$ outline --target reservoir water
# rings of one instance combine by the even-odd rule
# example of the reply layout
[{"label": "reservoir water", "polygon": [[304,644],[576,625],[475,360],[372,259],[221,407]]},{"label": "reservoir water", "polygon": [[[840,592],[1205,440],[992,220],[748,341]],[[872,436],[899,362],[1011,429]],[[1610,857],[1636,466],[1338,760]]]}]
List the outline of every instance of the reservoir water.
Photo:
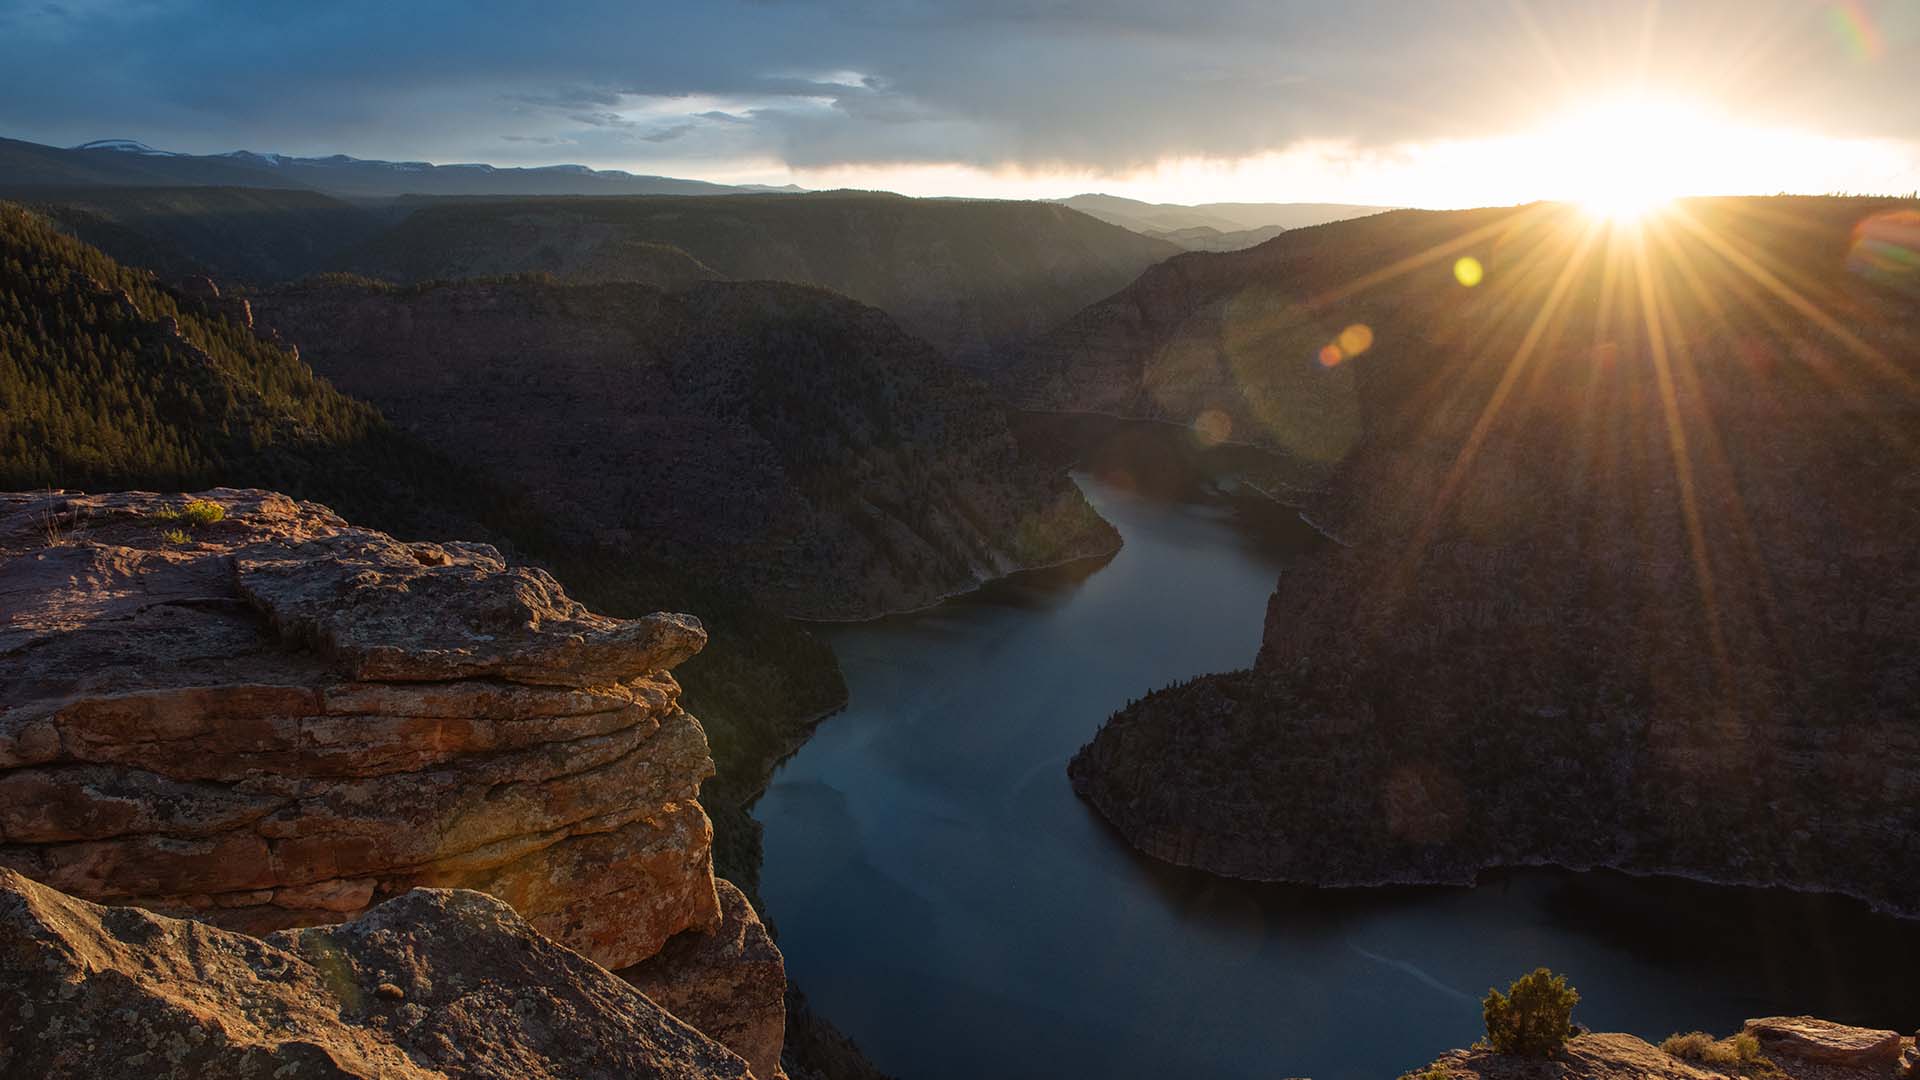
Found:
[{"label": "reservoir water", "polygon": [[1214,476],[1142,477],[1141,445],[1187,438],[1177,429],[1140,429],[1118,460],[1091,459],[1075,479],[1126,540],[1112,560],[1023,575],[921,613],[823,629],[843,665],[851,699],[777,775],[755,811],[766,830],[762,890],[793,980],[886,1071],[908,1080],[1038,1077],[1393,1077],[1481,1034],[1479,996],[1540,964],[1566,974],[1584,995],[1575,1019],[1597,1030],[1624,1030],[1655,1040],[1675,1030],[1732,1031],[1746,1017],[1791,1011],[1911,1030],[1920,1020],[1920,924],[1877,916],[1850,900],[1595,873],[1530,870],[1491,875],[1476,889],[1322,890],[1227,881],[1158,864],[1133,852],[1070,792],[1064,765],[1110,713],[1153,687],[1250,663],[1258,645],[1265,602],[1290,559],[1321,540],[1270,504],[1226,495]]}]

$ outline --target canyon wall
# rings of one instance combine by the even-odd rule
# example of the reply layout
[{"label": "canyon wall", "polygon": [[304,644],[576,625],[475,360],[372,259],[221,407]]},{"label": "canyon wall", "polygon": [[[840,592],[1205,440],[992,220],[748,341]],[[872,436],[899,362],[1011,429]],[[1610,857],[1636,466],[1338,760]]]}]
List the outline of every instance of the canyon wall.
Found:
[{"label": "canyon wall", "polygon": [[673,294],[634,284],[571,285],[516,279],[399,288],[336,279],[252,296],[256,319],[299,345],[302,357],[344,390],[375,402],[401,427],[447,455],[513,485],[544,511],[541,527],[557,537],[619,549],[731,589],[785,613],[814,618],[861,618],[925,605],[1016,569],[1113,551],[1119,539],[1062,473],[1021,453],[997,402],[879,311],[816,289],[770,283],[707,283]]}]

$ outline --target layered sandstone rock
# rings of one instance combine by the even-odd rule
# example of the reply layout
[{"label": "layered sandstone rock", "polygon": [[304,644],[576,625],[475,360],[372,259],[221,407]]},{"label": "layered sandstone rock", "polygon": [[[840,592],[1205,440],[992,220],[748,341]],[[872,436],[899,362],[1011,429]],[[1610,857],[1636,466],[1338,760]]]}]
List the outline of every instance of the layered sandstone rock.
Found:
[{"label": "layered sandstone rock", "polygon": [[250,933],[337,921],[417,886],[479,888],[508,902],[542,932],[612,968],[650,957],[676,932],[715,927],[721,915],[710,871],[710,826],[695,794],[712,769],[702,728],[680,708],[670,669],[705,643],[698,621],[674,614],[620,621],[586,611],[541,570],[511,566],[486,545],[408,543],[349,525],[322,507],[266,492],[219,489],[199,496],[225,512],[217,523],[178,518],[187,497],[0,495],[0,865],[82,898],[187,915]]},{"label": "layered sandstone rock", "polygon": [[1903,1038],[1895,1031],[1847,1026],[1812,1016],[1754,1018],[1746,1022],[1743,1032],[1754,1037],[1769,1056],[1840,1068],[1887,1071],[1901,1059]]},{"label": "layered sandstone rock", "polygon": [[784,1042],[786,982],[782,955],[743,894],[729,882],[717,881],[722,913],[720,925],[711,931],[688,931],[671,939],[658,955],[620,974],[655,1002],[741,1056],[760,1080],[781,1076],[780,1057]]},{"label": "layered sandstone rock", "polygon": [[583,957],[541,936],[501,901],[470,891],[414,890],[341,925],[278,932],[263,940],[134,908],[95,906],[0,869],[0,1076],[196,1080],[215,1078],[442,1080],[453,1077],[510,1077],[527,1080],[604,1076],[682,1080],[747,1076],[746,1064]]}]

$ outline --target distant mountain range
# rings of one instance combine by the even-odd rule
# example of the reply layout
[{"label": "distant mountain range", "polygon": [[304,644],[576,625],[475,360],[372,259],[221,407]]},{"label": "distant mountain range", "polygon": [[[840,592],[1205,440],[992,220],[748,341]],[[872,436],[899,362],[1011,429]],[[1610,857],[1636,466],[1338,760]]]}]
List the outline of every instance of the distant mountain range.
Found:
[{"label": "distant mountain range", "polygon": [[160,150],[130,139],[102,139],[66,149],[0,138],[0,189],[87,186],[218,186],[313,190],[348,198],[388,198],[406,195],[580,195],[713,194],[802,190],[795,187],[735,186],[563,164],[529,168],[501,168],[486,164],[437,165],[418,161],[397,162],[354,158],[343,154],[311,158],[243,150],[213,155],[192,155]]},{"label": "distant mountain range", "polygon": [[1109,223],[1180,245],[1190,250],[1233,251],[1263,243],[1284,230],[1373,215],[1394,208],[1359,204],[1305,203],[1211,203],[1192,205],[1147,202],[1103,194],[1082,194],[1055,201]]}]

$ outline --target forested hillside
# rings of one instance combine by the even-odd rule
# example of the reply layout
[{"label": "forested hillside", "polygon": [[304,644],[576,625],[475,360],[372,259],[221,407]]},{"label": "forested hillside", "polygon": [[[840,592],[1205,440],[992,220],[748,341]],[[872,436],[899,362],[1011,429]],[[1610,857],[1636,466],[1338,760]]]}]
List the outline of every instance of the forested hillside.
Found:
[{"label": "forested hillside", "polygon": [[195,273],[226,281],[267,282],[297,277],[321,269],[342,250],[364,241],[387,224],[390,214],[309,191],[229,187],[98,187],[18,190],[8,196],[54,219],[63,229],[128,265],[153,270],[171,280]]},{"label": "forested hillside", "polygon": [[446,484],[446,462],[399,436],[371,406],[339,393],[286,350],[259,340],[248,328],[222,319],[59,231],[47,220],[16,206],[0,206],[0,487],[110,488],[136,486],[189,489],[217,484],[272,487],[328,502],[344,512],[393,520],[415,514],[421,483]]}]

